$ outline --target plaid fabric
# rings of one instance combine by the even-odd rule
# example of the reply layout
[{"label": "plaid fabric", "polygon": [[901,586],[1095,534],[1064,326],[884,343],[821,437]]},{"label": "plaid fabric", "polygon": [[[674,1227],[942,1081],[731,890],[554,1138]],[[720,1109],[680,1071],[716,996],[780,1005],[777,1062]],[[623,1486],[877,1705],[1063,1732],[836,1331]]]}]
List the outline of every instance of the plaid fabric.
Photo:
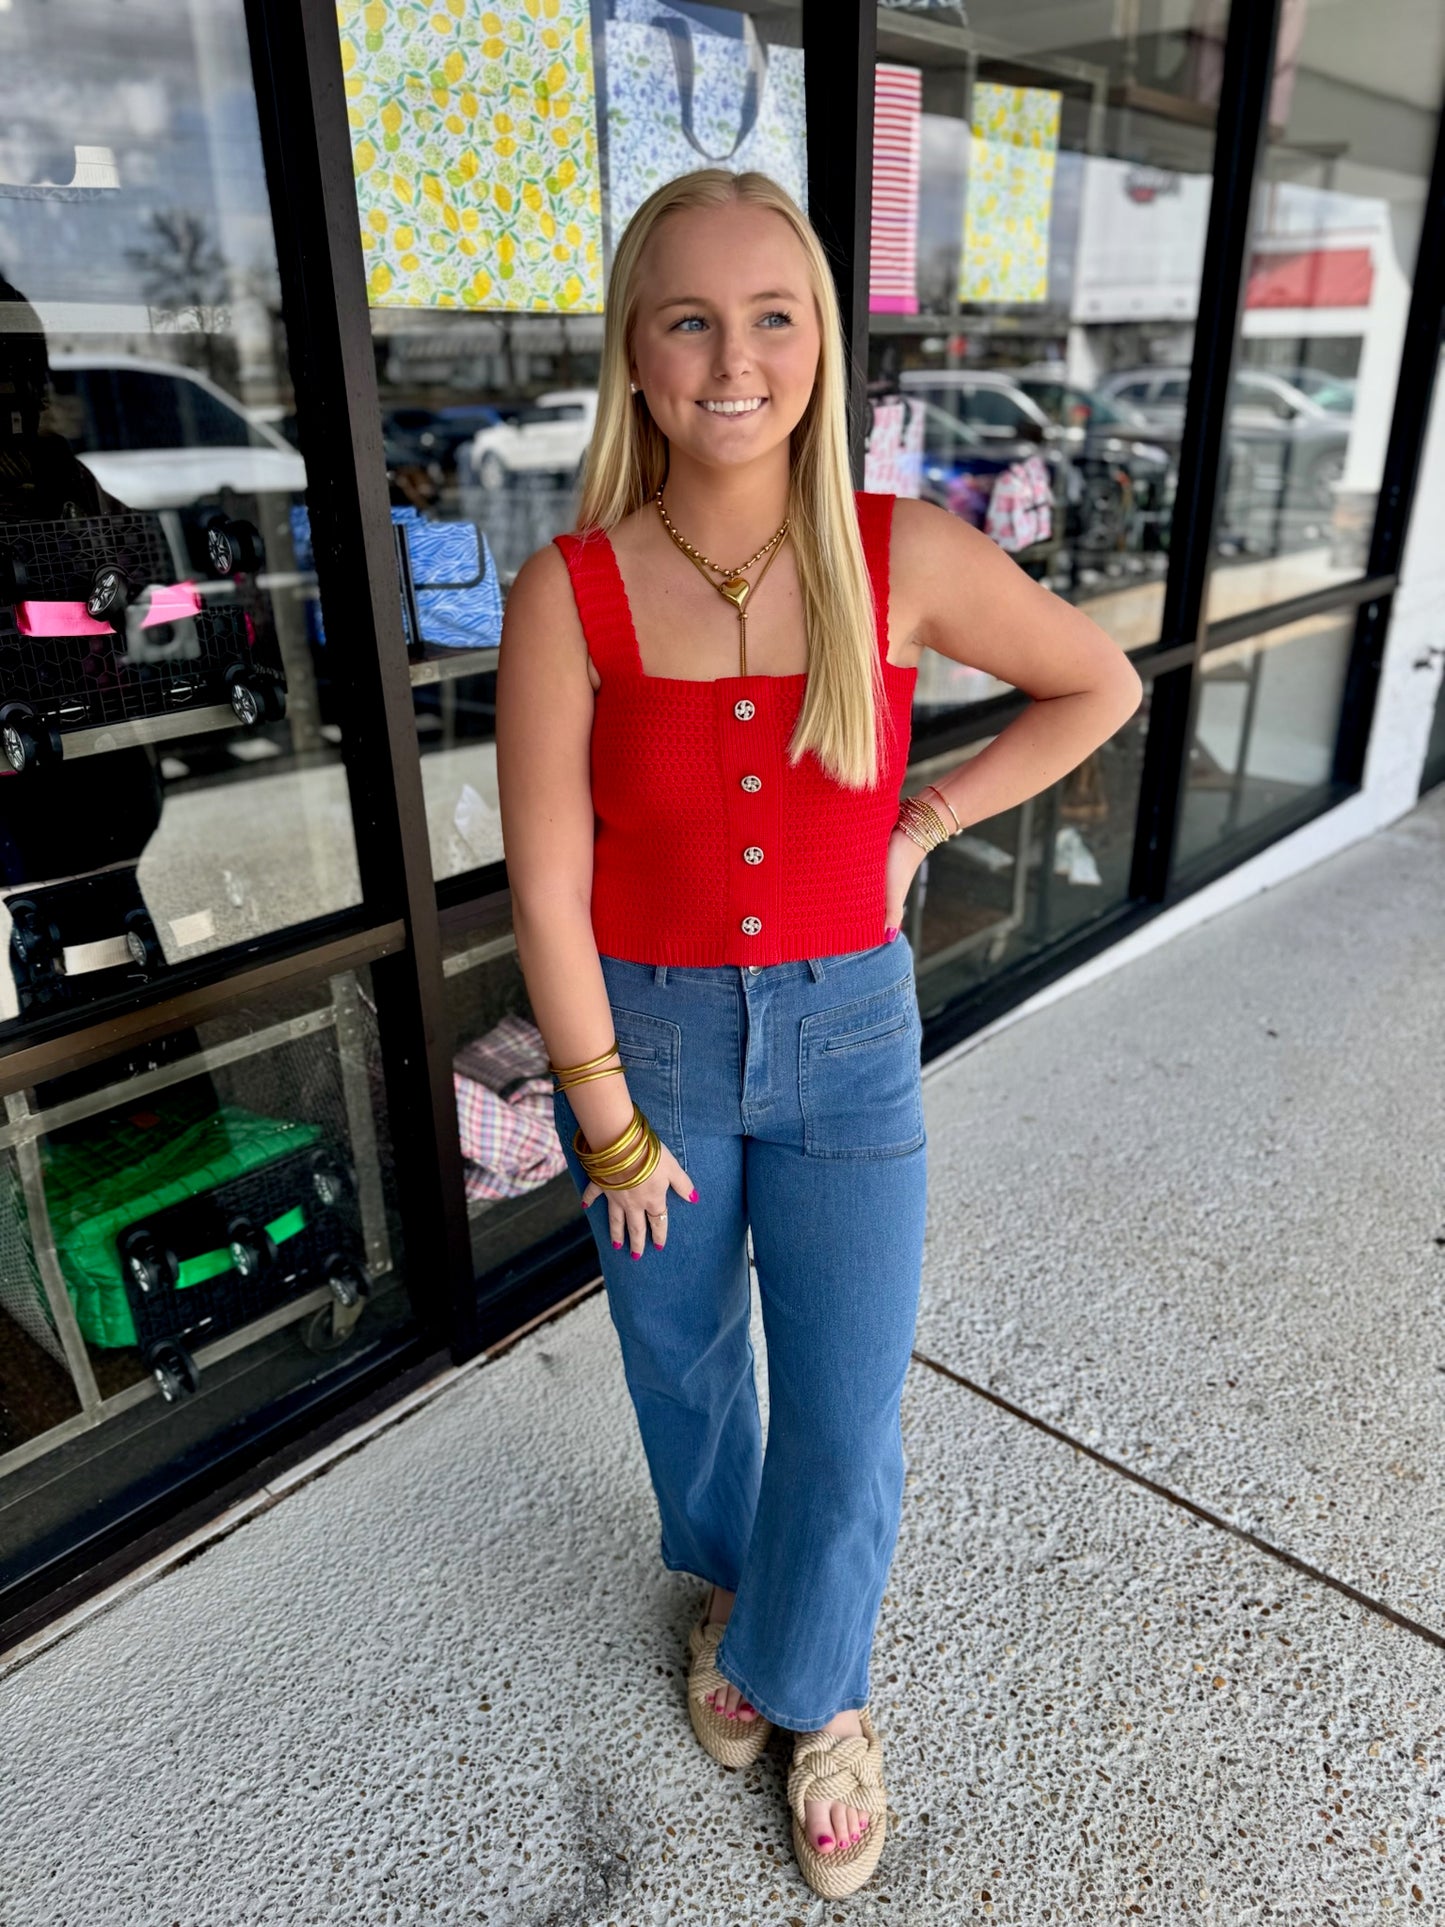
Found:
[{"label": "plaid fabric", "polygon": [[547,1051],[539,1031],[525,1018],[513,1012],[500,1020],[488,1033],[464,1046],[454,1057],[454,1080],[460,1141],[464,1157],[467,1200],[494,1200],[517,1196],[546,1183],[566,1168],[565,1154],[556,1130],[553,1108],[553,1078],[547,1067]]}]

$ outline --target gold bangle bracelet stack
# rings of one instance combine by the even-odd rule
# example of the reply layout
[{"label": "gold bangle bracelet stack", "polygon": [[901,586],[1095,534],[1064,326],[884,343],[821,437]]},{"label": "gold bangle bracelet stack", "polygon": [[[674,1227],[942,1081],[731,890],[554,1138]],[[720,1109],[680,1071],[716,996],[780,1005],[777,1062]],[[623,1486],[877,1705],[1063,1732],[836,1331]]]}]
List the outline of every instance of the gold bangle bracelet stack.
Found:
[{"label": "gold bangle bracelet stack", "polygon": [[[661,1156],[661,1142],[640,1108],[634,1102],[632,1118],[616,1140],[593,1151],[579,1126],[572,1143],[590,1179],[606,1189],[631,1188],[645,1181],[656,1168]],[[608,1048],[596,1058],[568,1067],[547,1066],[559,1081],[554,1088],[562,1091],[594,1078],[621,1073],[622,1064],[608,1064],[606,1060],[619,1052],[615,1036]]]},{"label": "gold bangle bracelet stack", "polygon": [[558,1090],[566,1090],[574,1084],[609,1075],[621,1073],[623,1067],[620,1063],[608,1065],[607,1060],[614,1055],[620,1055],[615,1037],[606,1050],[593,1059],[571,1067],[557,1067],[549,1062],[548,1069],[557,1078],[563,1080],[554,1087]]},{"label": "gold bangle bracelet stack", "polygon": [[574,1148],[589,1177],[600,1186],[611,1189],[632,1188],[644,1182],[656,1169],[661,1157],[661,1142],[640,1108],[634,1103],[632,1118],[620,1137],[611,1144],[593,1152],[580,1128],[574,1135]]},{"label": "gold bangle bracelet stack", "polygon": [[[948,828],[941,814],[924,799],[925,791],[901,799],[897,826],[926,853],[956,833]],[[934,784],[926,788],[932,790],[952,815],[957,831],[963,827],[947,796]]]}]

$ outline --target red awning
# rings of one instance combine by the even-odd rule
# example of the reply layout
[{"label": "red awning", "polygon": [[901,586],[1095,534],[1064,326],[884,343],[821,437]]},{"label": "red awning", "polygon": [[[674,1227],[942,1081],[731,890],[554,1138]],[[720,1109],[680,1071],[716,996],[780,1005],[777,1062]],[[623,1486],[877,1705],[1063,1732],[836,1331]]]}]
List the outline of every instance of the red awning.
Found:
[{"label": "red awning", "polygon": [[1374,272],[1369,248],[1307,249],[1301,252],[1256,254],[1251,262],[1246,291],[1246,308],[1323,308],[1368,306]]}]

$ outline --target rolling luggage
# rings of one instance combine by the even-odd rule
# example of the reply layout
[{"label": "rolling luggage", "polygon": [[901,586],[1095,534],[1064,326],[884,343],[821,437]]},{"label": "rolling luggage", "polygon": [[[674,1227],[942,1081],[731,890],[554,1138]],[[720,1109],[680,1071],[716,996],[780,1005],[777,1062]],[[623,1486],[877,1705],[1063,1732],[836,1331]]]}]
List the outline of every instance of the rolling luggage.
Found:
[{"label": "rolling luggage", "polygon": [[[210,703],[229,703],[238,720],[248,726],[285,715],[285,682],[279,668],[259,660],[254,620],[229,587],[223,594],[210,584],[175,581],[175,563],[157,516],[130,512],[111,516],[0,524],[0,747],[12,771],[21,775],[62,754],[65,733],[175,713],[184,734],[182,712]],[[217,578],[256,568],[260,561],[260,537],[249,524],[216,517],[208,531],[209,565]]]},{"label": "rolling luggage", "polygon": [[44,1179],[56,1256],[83,1337],[97,1347],[137,1346],[168,1400],[196,1390],[197,1372],[186,1347],[207,1343],[324,1284],[342,1305],[355,1305],[367,1292],[354,1173],[336,1143],[318,1125],[274,1118],[173,1090],[127,1114],[112,1113],[53,1134],[43,1145]]}]

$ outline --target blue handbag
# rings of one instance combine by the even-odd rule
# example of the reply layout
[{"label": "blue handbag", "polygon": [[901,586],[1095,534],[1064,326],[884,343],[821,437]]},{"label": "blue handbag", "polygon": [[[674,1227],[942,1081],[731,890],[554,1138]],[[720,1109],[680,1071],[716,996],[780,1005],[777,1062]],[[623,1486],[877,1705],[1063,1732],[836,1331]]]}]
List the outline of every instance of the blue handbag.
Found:
[{"label": "blue handbag", "polygon": [[414,507],[393,507],[391,516],[396,527],[403,586],[403,609],[409,647],[476,648],[498,646],[501,637],[502,599],[497,568],[483,529],[472,521],[428,521]]},{"label": "blue handbag", "polygon": [[[402,587],[403,626],[409,647],[480,648],[500,645],[502,601],[498,568],[483,530],[473,521],[428,521],[415,507],[401,506],[391,508]],[[297,568],[308,573],[315,572],[309,518],[305,504],[293,504],[289,514]],[[307,599],[307,624],[309,637],[319,645],[326,643],[319,604],[313,592]]]}]

